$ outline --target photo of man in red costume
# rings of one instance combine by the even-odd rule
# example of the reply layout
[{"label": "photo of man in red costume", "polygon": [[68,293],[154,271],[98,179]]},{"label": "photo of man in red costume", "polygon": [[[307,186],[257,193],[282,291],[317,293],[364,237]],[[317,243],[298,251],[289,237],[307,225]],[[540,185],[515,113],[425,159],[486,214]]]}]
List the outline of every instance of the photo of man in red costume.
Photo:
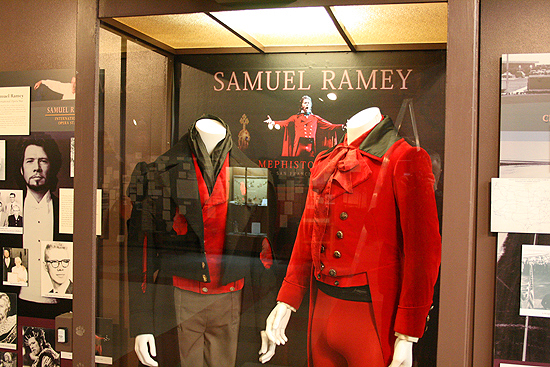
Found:
[{"label": "photo of man in red costume", "polygon": [[[338,129],[344,129],[344,124],[334,124],[312,113],[312,100],[310,96],[304,95],[301,99],[300,113],[291,116],[287,119],[282,121],[273,121],[270,116],[265,120],[270,130],[274,128],[278,130],[281,126],[285,128],[283,141],[282,156],[299,157],[297,156],[315,157],[318,148],[324,147],[325,149],[333,147],[336,143],[337,139],[334,131]],[[333,133],[324,137],[322,142],[317,140],[317,129],[327,130]],[[293,125],[294,129],[289,128]]]}]

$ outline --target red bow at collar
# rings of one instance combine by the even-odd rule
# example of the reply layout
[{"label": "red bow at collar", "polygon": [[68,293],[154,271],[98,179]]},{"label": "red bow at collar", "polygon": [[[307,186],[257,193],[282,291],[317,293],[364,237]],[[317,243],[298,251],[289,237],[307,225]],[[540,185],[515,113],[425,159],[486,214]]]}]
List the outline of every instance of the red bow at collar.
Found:
[{"label": "red bow at collar", "polygon": [[371,171],[366,161],[361,158],[360,150],[356,147],[341,144],[337,146],[329,155],[320,159],[311,172],[311,180],[313,190],[320,194],[328,187],[330,191],[332,181],[337,181],[344,190],[349,193],[353,193],[353,187],[367,179],[371,175]]}]

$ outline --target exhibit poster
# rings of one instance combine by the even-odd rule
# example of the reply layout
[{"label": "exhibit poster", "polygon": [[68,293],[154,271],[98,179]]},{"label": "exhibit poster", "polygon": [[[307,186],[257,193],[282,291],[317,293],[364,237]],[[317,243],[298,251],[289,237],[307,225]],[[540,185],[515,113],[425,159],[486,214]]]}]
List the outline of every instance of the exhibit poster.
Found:
[{"label": "exhibit poster", "polygon": [[550,320],[546,317],[543,302],[548,282],[544,273],[545,254],[550,247],[550,231],[545,223],[546,208],[537,214],[547,195],[547,183],[550,178],[550,80],[550,54],[503,54],[501,60],[502,64],[500,86],[501,93],[499,177],[493,186],[492,199],[495,206],[491,209],[502,217],[494,229],[499,231],[498,238],[496,276],[494,352],[495,365],[508,363],[512,365],[547,366],[550,359],[547,337],[550,333]]},{"label": "exhibit poster", "polygon": [[[369,107],[377,107],[396,122],[405,100],[414,100],[415,129],[409,113],[404,116],[399,133],[414,144],[418,137],[419,144],[435,156],[443,157],[444,141],[445,53],[441,51],[408,52],[275,54],[265,55],[182,55],[177,59],[182,62],[179,116],[179,136],[183,135],[195,120],[204,114],[216,115],[228,124],[235,144],[261,168],[267,168],[275,179],[279,206],[277,227],[281,229],[276,246],[281,260],[288,261],[307,195],[309,172],[318,153],[334,146],[345,136],[345,124],[351,116]],[[311,119],[310,129],[304,132],[298,119]]]}]

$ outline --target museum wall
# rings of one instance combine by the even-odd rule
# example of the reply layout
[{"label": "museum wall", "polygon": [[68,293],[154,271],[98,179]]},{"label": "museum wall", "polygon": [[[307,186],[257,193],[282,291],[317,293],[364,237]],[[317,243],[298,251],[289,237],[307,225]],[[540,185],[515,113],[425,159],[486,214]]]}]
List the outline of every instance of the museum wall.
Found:
[{"label": "museum wall", "polygon": [[490,232],[489,206],[490,202],[490,179],[498,176],[499,141],[500,73],[501,55],[507,53],[550,53],[550,35],[547,30],[548,10],[548,2],[544,0],[523,1],[511,0],[480,0],[480,27],[479,112],[479,131],[477,227],[476,276],[474,332],[474,366],[492,366],[492,348],[487,348],[483,341],[492,339],[493,335],[494,301],[496,250],[497,243],[496,234]]},{"label": "museum wall", "polygon": [[0,48],[2,52],[0,56],[0,71],[64,69],[74,69],[76,50],[75,44],[76,40],[76,8],[77,2],[73,0],[58,0],[54,1],[42,0],[25,1],[11,0],[3,0],[0,14]]}]

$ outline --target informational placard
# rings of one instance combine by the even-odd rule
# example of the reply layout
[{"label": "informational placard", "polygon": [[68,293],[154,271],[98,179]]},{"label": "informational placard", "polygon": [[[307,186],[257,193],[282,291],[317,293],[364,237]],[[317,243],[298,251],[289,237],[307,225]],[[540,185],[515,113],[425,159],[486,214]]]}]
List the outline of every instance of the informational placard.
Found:
[{"label": "informational placard", "polygon": [[[59,227],[60,233],[73,234],[74,202],[74,189],[70,188],[60,188],[59,191],[60,208],[59,219]],[[101,234],[101,220],[102,216],[101,209],[102,208],[101,204],[102,190],[98,188],[97,192],[96,209],[96,233],[99,237]]]},{"label": "informational placard", "polygon": [[540,233],[550,233],[550,194],[550,178],[493,178],[491,182],[491,232]]},{"label": "informational placard", "polygon": [[0,135],[29,135],[30,131],[30,86],[25,86],[21,87],[0,87]]}]

